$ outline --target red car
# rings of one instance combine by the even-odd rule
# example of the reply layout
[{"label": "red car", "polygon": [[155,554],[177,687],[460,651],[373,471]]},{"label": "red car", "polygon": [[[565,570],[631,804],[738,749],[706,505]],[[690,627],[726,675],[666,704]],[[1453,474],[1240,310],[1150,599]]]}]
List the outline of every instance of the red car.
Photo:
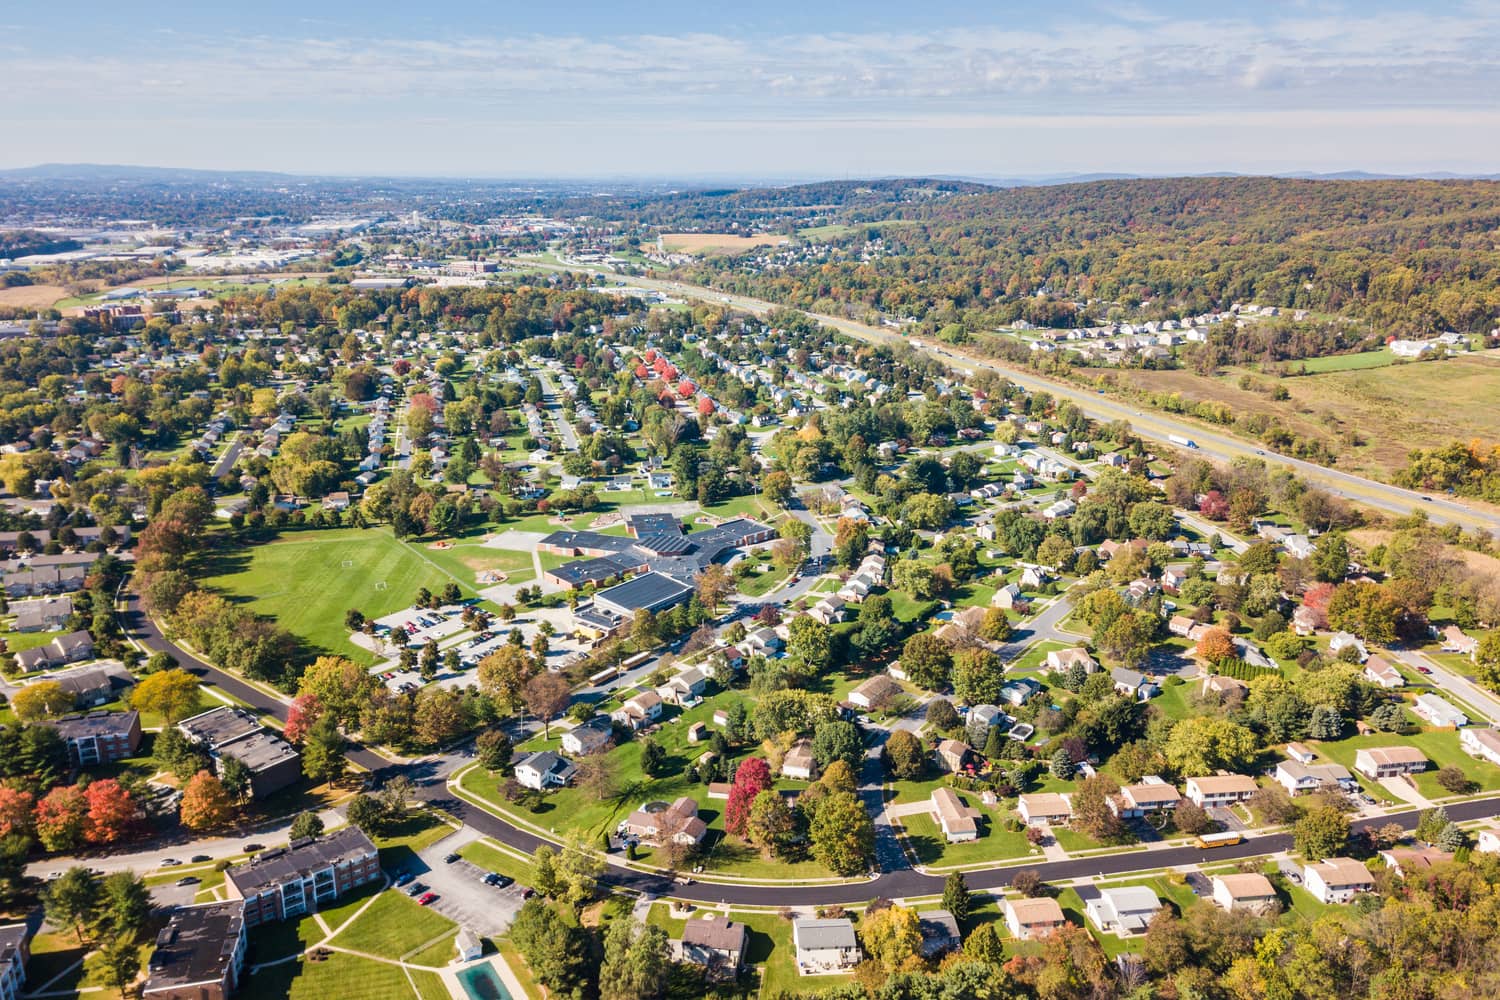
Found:
[{"label": "red car", "polygon": [[436,900],[438,894],[431,892],[426,892],[417,899],[418,905],[427,906]]},{"label": "red car", "polygon": [[1425,675],[1429,675],[1433,672],[1431,669],[1425,666],[1421,665],[1417,665],[1416,669],[1421,673]]}]

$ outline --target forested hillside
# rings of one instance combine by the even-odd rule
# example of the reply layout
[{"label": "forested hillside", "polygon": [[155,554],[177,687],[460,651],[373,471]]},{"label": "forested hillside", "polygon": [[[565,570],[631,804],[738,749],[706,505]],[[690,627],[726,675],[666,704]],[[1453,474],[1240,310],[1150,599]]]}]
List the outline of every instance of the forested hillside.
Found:
[{"label": "forested hillside", "polygon": [[[957,322],[974,329],[1022,319],[1051,327],[1106,319],[1112,306],[1164,317],[1197,313],[1239,301],[1342,314],[1367,321],[1381,333],[1488,332],[1500,307],[1499,183],[1482,181],[1321,181],[1266,178],[1179,178],[1105,181],[1055,186],[954,191],[946,196],[848,205],[830,213],[832,220],[858,224],[831,241],[853,252],[872,237],[882,239],[886,253],[877,261],[861,261],[857,252],[786,267],[759,267],[753,254],[704,261],[686,269],[684,275],[813,310],[915,317],[934,327]],[[776,200],[740,194],[740,203],[772,205]]]}]

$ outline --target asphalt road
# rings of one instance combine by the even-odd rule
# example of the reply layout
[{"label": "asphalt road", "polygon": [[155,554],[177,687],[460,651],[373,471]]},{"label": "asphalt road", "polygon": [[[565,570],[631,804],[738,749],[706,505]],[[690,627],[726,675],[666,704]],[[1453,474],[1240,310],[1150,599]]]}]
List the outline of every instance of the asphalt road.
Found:
[{"label": "asphalt road", "polygon": [[[963,372],[990,368],[1028,390],[1044,392],[1075,403],[1086,416],[1101,421],[1127,420],[1138,434],[1165,444],[1173,434],[1195,441],[1199,455],[1225,463],[1241,457],[1261,458],[1268,464],[1291,468],[1308,481],[1353,501],[1400,516],[1420,508],[1432,521],[1500,532],[1500,514],[1439,495],[1427,495],[1265,450],[1253,443],[1157,412],[1137,410],[1126,403],[993,360],[960,355],[945,347],[923,347],[924,351]],[[766,301],[679,282],[630,275],[629,284],[670,294],[724,304],[759,316],[782,306]],[[812,318],[849,336],[881,344],[911,343],[910,339],[898,332],[827,314],[808,313]],[[564,271],[600,271],[600,267],[579,268],[526,261],[526,265]]]},{"label": "asphalt road", "polygon": [[[806,906],[863,902],[877,896],[900,898],[941,893],[944,879],[904,867],[862,882],[803,886],[738,885],[704,882],[682,885],[665,876],[610,866],[606,870],[602,880],[616,887],[708,903],[769,906]],[[1007,886],[1018,870],[1033,869],[1045,880],[1054,882],[1256,857],[1289,850],[1293,839],[1287,834],[1251,838],[1237,845],[1206,852],[1192,846],[1126,853],[965,873],[971,889],[992,889]],[[368,749],[356,746],[347,753],[351,760],[375,773],[377,782],[400,773],[410,777],[416,787],[416,798],[439,807],[483,835],[530,855],[548,842],[452,795],[445,784],[448,774],[467,760],[453,755],[397,765]],[[287,703],[199,659],[166,638],[140,609],[137,596],[131,594],[123,616],[129,634],[149,649],[167,651],[186,669],[279,720],[286,720]],[[1500,816],[1500,797],[1449,804],[1445,808],[1453,821],[1466,821]],[[1417,826],[1419,811],[1411,811],[1355,822],[1355,830],[1395,823],[1409,830]]]}]

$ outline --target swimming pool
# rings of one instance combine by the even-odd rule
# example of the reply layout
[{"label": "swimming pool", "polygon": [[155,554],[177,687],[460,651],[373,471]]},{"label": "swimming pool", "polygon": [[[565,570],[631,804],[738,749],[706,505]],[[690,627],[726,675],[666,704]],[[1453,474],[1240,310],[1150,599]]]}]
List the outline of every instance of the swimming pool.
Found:
[{"label": "swimming pool", "polygon": [[471,1000],[513,1000],[491,964],[487,962],[459,972],[456,977]]}]

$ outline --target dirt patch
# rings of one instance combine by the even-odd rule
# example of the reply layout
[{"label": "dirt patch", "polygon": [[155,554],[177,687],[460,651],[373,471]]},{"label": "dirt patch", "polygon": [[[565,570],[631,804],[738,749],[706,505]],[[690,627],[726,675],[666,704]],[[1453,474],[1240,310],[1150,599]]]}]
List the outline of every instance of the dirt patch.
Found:
[{"label": "dirt patch", "polygon": [[[1457,558],[1473,571],[1500,582],[1500,558],[1452,546],[1446,546],[1447,553]],[[1348,539],[1365,552],[1378,545],[1388,544],[1395,532],[1378,529],[1357,529],[1347,533]]]},{"label": "dirt patch", "polygon": [[666,250],[692,253],[739,252],[761,246],[776,246],[790,243],[790,238],[777,234],[764,234],[747,237],[726,234],[679,233],[661,235],[661,245]]},{"label": "dirt patch", "polygon": [[29,309],[49,309],[57,302],[70,296],[68,291],[61,286],[49,285],[27,285],[0,289],[0,306]]},{"label": "dirt patch", "polygon": [[434,550],[446,550],[453,547],[453,543],[450,541],[438,541],[429,545],[428,548]]}]

